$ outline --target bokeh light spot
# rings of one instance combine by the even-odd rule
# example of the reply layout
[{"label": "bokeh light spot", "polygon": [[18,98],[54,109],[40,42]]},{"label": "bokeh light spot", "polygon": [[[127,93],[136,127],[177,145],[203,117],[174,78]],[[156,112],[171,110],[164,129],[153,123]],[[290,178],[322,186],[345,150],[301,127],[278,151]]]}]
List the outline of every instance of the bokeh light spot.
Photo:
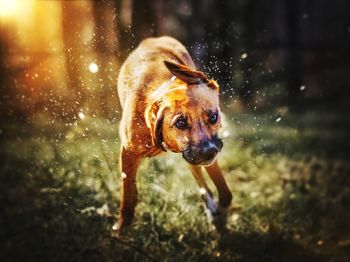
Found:
[{"label": "bokeh light spot", "polygon": [[92,73],[96,73],[100,70],[99,69],[98,65],[94,62],[93,62],[89,64],[89,68],[88,66],[90,72]]}]

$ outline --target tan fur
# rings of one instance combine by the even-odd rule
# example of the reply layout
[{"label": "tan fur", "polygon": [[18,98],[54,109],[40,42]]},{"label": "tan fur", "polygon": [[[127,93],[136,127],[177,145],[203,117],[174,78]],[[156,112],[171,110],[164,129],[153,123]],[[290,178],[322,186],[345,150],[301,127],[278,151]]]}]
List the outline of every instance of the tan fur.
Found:
[{"label": "tan fur", "polygon": [[[148,38],[140,43],[137,49],[132,52],[121,68],[118,80],[118,92],[123,113],[120,125],[121,152],[120,165],[123,176],[123,183],[120,214],[118,225],[119,230],[130,224],[132,220],[137,199],[136,178],[137,169],[142,158],[156,155],[166,150],[180,152],[186,148],[189,143],[197,143],[202,139],[218,133],[220,126],[220,121],[213,125],[208,125],[208,119],[207,110],[219,110],[218,86],[216,82],[207,78],[204,73],[197,71],[192,60],[185,47],[178,41],[170,37]],[[180,113],[187,116],[191,130],[180,130],[173,127],[173,122]],[[219,187],[219,197],[226,204],[231,202],[231,195],[222,177]],[[215,161],[213,174],[222,175]],[[168,61],[165,66],[164,61]],[[198,167],[196,173],[198,177]]]}]

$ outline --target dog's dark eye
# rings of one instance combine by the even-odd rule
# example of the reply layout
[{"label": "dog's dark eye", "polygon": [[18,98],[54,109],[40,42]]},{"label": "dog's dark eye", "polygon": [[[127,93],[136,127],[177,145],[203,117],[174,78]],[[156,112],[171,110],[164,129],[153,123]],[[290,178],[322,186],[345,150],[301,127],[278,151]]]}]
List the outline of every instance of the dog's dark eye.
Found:
[{"label": "dog's dark eye", "polygon": [[215,113],[209,116],[209,123],[211,124],[215,124],[217,122],[218,118],[218,114],[216,113]]},{"label": "dog's dark eye", "polygon": [[181,118],[177,120],[175,124],[175,125],[178,129],[183,130],[188,128],[188,125],[186,119]]}]

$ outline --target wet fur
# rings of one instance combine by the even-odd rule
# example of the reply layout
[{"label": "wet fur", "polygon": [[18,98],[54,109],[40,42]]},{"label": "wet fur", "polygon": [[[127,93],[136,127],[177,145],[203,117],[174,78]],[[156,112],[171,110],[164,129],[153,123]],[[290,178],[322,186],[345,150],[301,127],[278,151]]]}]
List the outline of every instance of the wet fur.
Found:
[{"label": "wet fur", "polygon": [[[185,47],[178,41],[170,37],[148,38],[140,43],[137,49],[132,52],[121,68],[118,80],[118,92],[123,113],[119,128],[121,143],[120,165],[123,181],[120,214],[117,227],[118,232],[130,225],[132,221],[137,200],[136,175],[139,163],[143,158],[154,156],[168,150],[179,153],[183,152],[189,145],[199,143],[202,139],[216,136],[220,128],[220,120],[214,125],[208,125],[204,109],[219,109],[218,86],[215,81],[208,79],[203,72],[197,71],[193,62]],[[226,208],[231,202],[232,197],[216,161],[207,170],[219,191],[219,206]],[[187,114],[193,128],[185,131],[174,128],[170,125],[177,114]],[[206,190],[205,200],[208,207],[208,199],[213,202],[212,193],[205,183],[199,182],[200,187]],[[191,170],[198,182],[197,177],[201,177],[200,169],[196,168]]]}]

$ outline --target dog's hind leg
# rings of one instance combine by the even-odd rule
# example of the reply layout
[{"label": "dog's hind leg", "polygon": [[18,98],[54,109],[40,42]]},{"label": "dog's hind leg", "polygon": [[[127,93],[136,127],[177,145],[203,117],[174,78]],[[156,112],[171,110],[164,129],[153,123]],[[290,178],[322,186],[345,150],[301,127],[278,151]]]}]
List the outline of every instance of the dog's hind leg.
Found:
[{"label": "dog's hind leg", "polygon": [[113,230],[117,231],[117,235],[118,234],[122,233],[123,229],[131,224],[134,216],[135,207],[137,203],[137,193],[136,178],[137,170],[141,161],[140,155],[134,153],[131,151],[122,147],[120,155],[120,165],[122,182],[121,195],[121,200],[119,217],[117,225],[113,226]]},{"label": "dog's hind leg", "polygon": [[224,179],[222,172],[218,164],[217,159],[212,165],[208,166],[205,167],[210,177],[214,183],[218,191],[219,197],[219,205],[217,209],[216,216],[214,216],[213,223],[218,230],[224,230],[226,225],[227,219],[227,212],[230,205],[232,201],[232,194],[227,185],[225,180]]}]

